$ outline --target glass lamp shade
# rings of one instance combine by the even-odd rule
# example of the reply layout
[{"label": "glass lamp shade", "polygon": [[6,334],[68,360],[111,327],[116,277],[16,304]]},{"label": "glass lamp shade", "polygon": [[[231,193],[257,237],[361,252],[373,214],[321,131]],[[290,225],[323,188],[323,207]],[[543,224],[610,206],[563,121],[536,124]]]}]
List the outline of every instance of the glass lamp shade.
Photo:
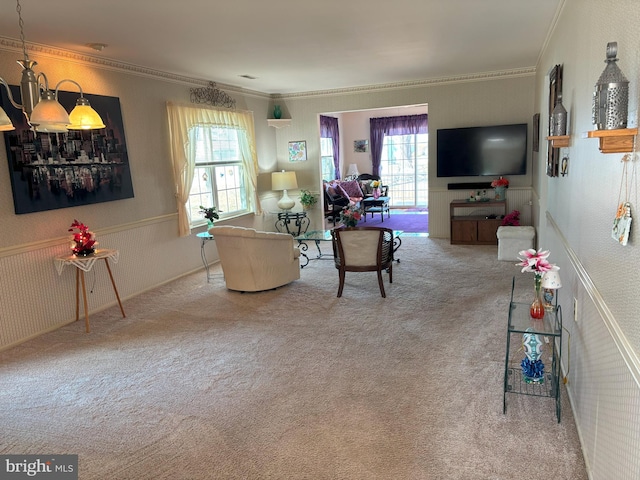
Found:
[{"label": "glass lamp shade", "polygon": [[4,110],[4,109],[0,108],[0,131],[10,131],[15,130],[15,128],[12,123],[8,116]]},{"label": "glass lamp shade", "polygon": [[68,132],[67,124],[49,123],[43,123],[35,126],[36,131],[40,133],[64,133]]},{"label": "glass lamp shade", "polygon": [[47,90],[42,95],[41,99],[34,108],[29,118],[29,123],[34,126],[39,131],[38,126],[42,124],[53,125],[51,124],[62,125],[68,125],[70,121],[68,113],[56,99],[53,92]]},{"label": "glass lamp shade", "polygon": [[85,130],[106,128],[100,116],[90,105],[88,100],[82,96],[77,100],[75,108],[69,113],[70,123],[67,127],[71,130]]}]

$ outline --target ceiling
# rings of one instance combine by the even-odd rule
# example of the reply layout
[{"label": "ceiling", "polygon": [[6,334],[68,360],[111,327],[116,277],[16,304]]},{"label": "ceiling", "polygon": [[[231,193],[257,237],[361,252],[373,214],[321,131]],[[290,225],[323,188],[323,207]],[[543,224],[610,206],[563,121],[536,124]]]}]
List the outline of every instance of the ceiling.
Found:
[{"label": "ceiling", "polygon": [[[286,94],[353,87],[423,81],[429,79],[531,68],[535,66],[563,0],[395,0],[391,2],[376,0],[236,0],[225,2],[206,0],[107,0],[51,0],[45,3],[40,0],[20,0],[26,41],[81,53],[85,55],[270,94]],[[0,31],[5,38],[20,39],[18,16],[14,0],[2,0]],[[87,47],[88,43],[104,43],[108,46],[100,52]],[[38,61],[35,52],[29,58]],[[256,77],[249,80],[241,75]]]}]

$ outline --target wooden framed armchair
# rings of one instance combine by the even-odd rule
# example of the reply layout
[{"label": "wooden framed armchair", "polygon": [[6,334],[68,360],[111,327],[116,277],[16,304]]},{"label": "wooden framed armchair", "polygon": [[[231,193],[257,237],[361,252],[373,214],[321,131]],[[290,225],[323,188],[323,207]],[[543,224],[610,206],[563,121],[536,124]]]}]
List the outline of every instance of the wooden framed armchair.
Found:
[{"label": "wooden framed armchair", "polygon": [[377,272],[379,288],[382,298],[386,297],[381,271],[386,270],[389,275],[389,283],[392,283],[393,247],[393,231],[387,228],[375,227],[354,227],[352,228],[333,228],[332,233],[332,240],[334,252],[335,265],[339,273],[339,286],[337,296],[341,298],[344,286],[346,272],[362,272],[373,271]]}]

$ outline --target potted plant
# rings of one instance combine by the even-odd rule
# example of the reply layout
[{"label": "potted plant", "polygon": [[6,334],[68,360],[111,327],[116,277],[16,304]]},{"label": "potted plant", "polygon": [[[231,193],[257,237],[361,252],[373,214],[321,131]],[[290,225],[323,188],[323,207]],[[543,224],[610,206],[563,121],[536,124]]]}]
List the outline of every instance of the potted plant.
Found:
[{"label": "potted plant", "polygon": [[308,210],[312,208],[317,202],[317,197],[307,190],[301,190],[300,201],[302,205],[304,210]]},{"label": "potted plant", "polygon": [[219,211],[216,206],[210,207],[199,206],[199,211],[207,220],[209,228],[213,226],[215,220],[219,219]]}]

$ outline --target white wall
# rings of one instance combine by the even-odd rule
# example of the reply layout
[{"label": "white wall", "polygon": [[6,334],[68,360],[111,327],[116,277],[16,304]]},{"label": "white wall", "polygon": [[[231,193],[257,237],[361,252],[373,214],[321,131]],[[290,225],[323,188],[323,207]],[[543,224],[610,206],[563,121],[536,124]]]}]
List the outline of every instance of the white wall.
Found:
[{"label": "white wall", "polygon": [[[585,138],[585,132],[595,129],[591,122],[591,103],[594,86],[603,70],[607,42],[618,41],[618,65],[630,81],[629,122],[637,126],[640,85],[640,3],[635,0],[567,0],[538,66],[536,82],[536,111],[541,112],[541,133],[547,130],[548,72],[555,64],[563,64],[563,103],[569,112],[571,143],[560,155],[569,157],[569,175],[564,177],[550,178],[544,175],[545,141],[541,142],[539,161],[541,174],[534,179],[536,192],[540,198],[541,226],[540,246],[551,251],[550,260],[560,265],[563,284],[558,297],[564,312],[564,324],[570,334],[570,356],[566,334],[563,363],[565,369],[569,368],[568,385],[587,463],[593,479],[640,479],[640,322],[639,269],[638,223],[634,224],[630,244],[623,248],[610,237],[613,219],[617,208],[622,172],[621,154],[603,154],[598,151],[598,139]],[[631,200],[635,213],[639,207],[637,178],[632,183]],[[577,304],[577,323],[574,319],[574,297]]]}]

